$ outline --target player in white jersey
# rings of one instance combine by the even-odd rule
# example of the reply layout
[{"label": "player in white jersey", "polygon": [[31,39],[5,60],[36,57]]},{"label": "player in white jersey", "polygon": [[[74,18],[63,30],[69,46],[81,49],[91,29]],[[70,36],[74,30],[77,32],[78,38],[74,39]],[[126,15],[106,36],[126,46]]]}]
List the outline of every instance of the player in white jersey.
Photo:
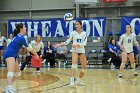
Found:
[{"label": "player in white jersey", "polygon": [[[73,40],[72,49],[72,68],[71,66],[72,70],[72,75],[70,85],[72,86],[76,84],[81,85],[85,85],[81,80],[84,76],[86,72],[87,63],[86,63],[87,61],[85,51],[84,45],[85,47],[87,43],[87,39],[86,32],[85,33],[82,29],[82,25],[81,21],[76,21],[75,25],[76,29],[76,31],[71,32],[70,35],[69,39],[67,39],[67,41],[57,45],[57,47],[61,45],[64,46],[62,45],[67,45],[69,44],[71,40]],[[79,77],[77,73],[78,73],[77,70],[78,66],[78,57],[79,57],[82,67],[82,69],[79,75]]]},{"label": "player in white jersey", "polygon": [[[42,56],[44,52],[44,45],[41,39],[41,36],[39,35],[37,35],[35,40],[34,40],[30,42],[32,43],[28,44],[32,46],[34,50],[38,55],[39,57],[41,55]],[[22,65],[20,69],[22,72],[24,70],[25,66],[29,63],[31,59],[31,55],[28,55],[25,61]],[[40,67],[37,67],[36,69],[39,74],[40,72]],[[42,49],[42,50],[41,51],[41,49]]]},{"label": "player in white jersey", "polygon": [[7,48],[8,46],[12,40],[13,36],[14,35],[10,34],[9,37],[6,42],[7,42]]},{"label": "player in white jersey", "polygon": [[121,78],[122,78],[122,72],[124,68],[127,61],[127,59],[129,59],[131,63],[131,67],[133,68],[134,76],[137,76],[137,73],[135,69],[134,55],[133,51],[133,47],[134,43],[138,48],[139,46],[139,45],[137,41],[136,40],[136,35],[135,34],[131,32],[131,28],[132,29],[130,25],[126,25],[126,33],[121,36],[120,39],[118,43],[122,51],[122,55],[121,53],[122,58],[122,62],[120,66],[120,71],[118,77]]},{"label": "player in white jersey", "polygon": [[4,44],[5,41],[6,43],[6,38],[5,37],[1,35],[1,32],[0,34],[0,50],[1,60],[2,66],[5,66],[3,60],[4,47],[3,43]]}]

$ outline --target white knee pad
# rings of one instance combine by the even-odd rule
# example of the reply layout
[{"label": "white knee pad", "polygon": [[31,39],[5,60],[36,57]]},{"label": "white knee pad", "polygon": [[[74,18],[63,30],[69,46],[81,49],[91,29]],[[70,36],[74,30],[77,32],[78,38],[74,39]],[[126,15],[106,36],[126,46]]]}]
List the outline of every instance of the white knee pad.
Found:
[{"label": "white knee pad", "polygon": [[72,68],[71,66],[72,69],[77,69],[78,67],[78,65],[76,64],[72,64]]},{"label": "white knee pad", "polygon": [[82,69],[82,72],[85,73],[86,73],[86,69]]},{"label": "white knee pad", "polygon": [[14,73],[15,72],[8,72],[7,75],[7,77],[12,77],[13,79]]},{"label": "white knee pad", "polygon": [[123,61],[121,64],[121,67],[125,68],[123,67],[125,67],[125,63]]},{"label": "white knee pad", "polygon": [[19,55],[20,60],[22,57],[22,55]]}]

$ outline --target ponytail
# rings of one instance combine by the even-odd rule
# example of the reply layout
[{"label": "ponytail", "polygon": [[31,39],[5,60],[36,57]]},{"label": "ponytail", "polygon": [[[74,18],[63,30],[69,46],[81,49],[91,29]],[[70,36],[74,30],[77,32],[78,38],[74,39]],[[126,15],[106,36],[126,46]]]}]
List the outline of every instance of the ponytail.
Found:
[{"label": "ponytail", "polygon": [[17,34],[21,33],[20,32],[20,28],[23,28],[23,23],[20,23],[16,25],[16,29],[14,29],[13,35],[14,37],[18,35]]},{"label": "ponytail", "polygon": [[17,29],[14,29],[13,36],[13,37],[17,36],[18,32],[17,34]]}]

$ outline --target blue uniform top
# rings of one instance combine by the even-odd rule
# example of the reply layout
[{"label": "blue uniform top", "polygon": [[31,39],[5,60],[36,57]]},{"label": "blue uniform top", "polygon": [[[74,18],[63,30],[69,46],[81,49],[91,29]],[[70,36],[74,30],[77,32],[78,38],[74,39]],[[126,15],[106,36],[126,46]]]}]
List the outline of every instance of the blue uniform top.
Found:
[{"label": "blue uniform top", "polygon": [[[109,44],[108,47],[109,50],[110,48],[117,53],[119,49],[119,46],[115,45],[114,46],[111,44]],[[110,50],[107,51],[112,52]]]},{"label": "blue uniform top", "polygon": [[18,34],[17,36],[13,38],[11,42],[7,48],[4,54],[4,59],[8,58],[9,57],[15,57],[16,58],[18,53],[20,49],[20,47],[21,49],[23,45],[27,47],[28,47],[28,44],[25,39],[23,35],[22,34]]}]

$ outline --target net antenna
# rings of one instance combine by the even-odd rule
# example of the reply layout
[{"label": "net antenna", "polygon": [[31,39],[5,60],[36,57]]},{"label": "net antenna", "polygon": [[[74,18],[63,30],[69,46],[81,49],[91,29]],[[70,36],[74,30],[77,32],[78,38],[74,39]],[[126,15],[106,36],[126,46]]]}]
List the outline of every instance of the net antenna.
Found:
[{"label": "net antenna", "polygon": [[77,4],[92,4],[99,3],[99,0],[74,0],[74,3]]}]

